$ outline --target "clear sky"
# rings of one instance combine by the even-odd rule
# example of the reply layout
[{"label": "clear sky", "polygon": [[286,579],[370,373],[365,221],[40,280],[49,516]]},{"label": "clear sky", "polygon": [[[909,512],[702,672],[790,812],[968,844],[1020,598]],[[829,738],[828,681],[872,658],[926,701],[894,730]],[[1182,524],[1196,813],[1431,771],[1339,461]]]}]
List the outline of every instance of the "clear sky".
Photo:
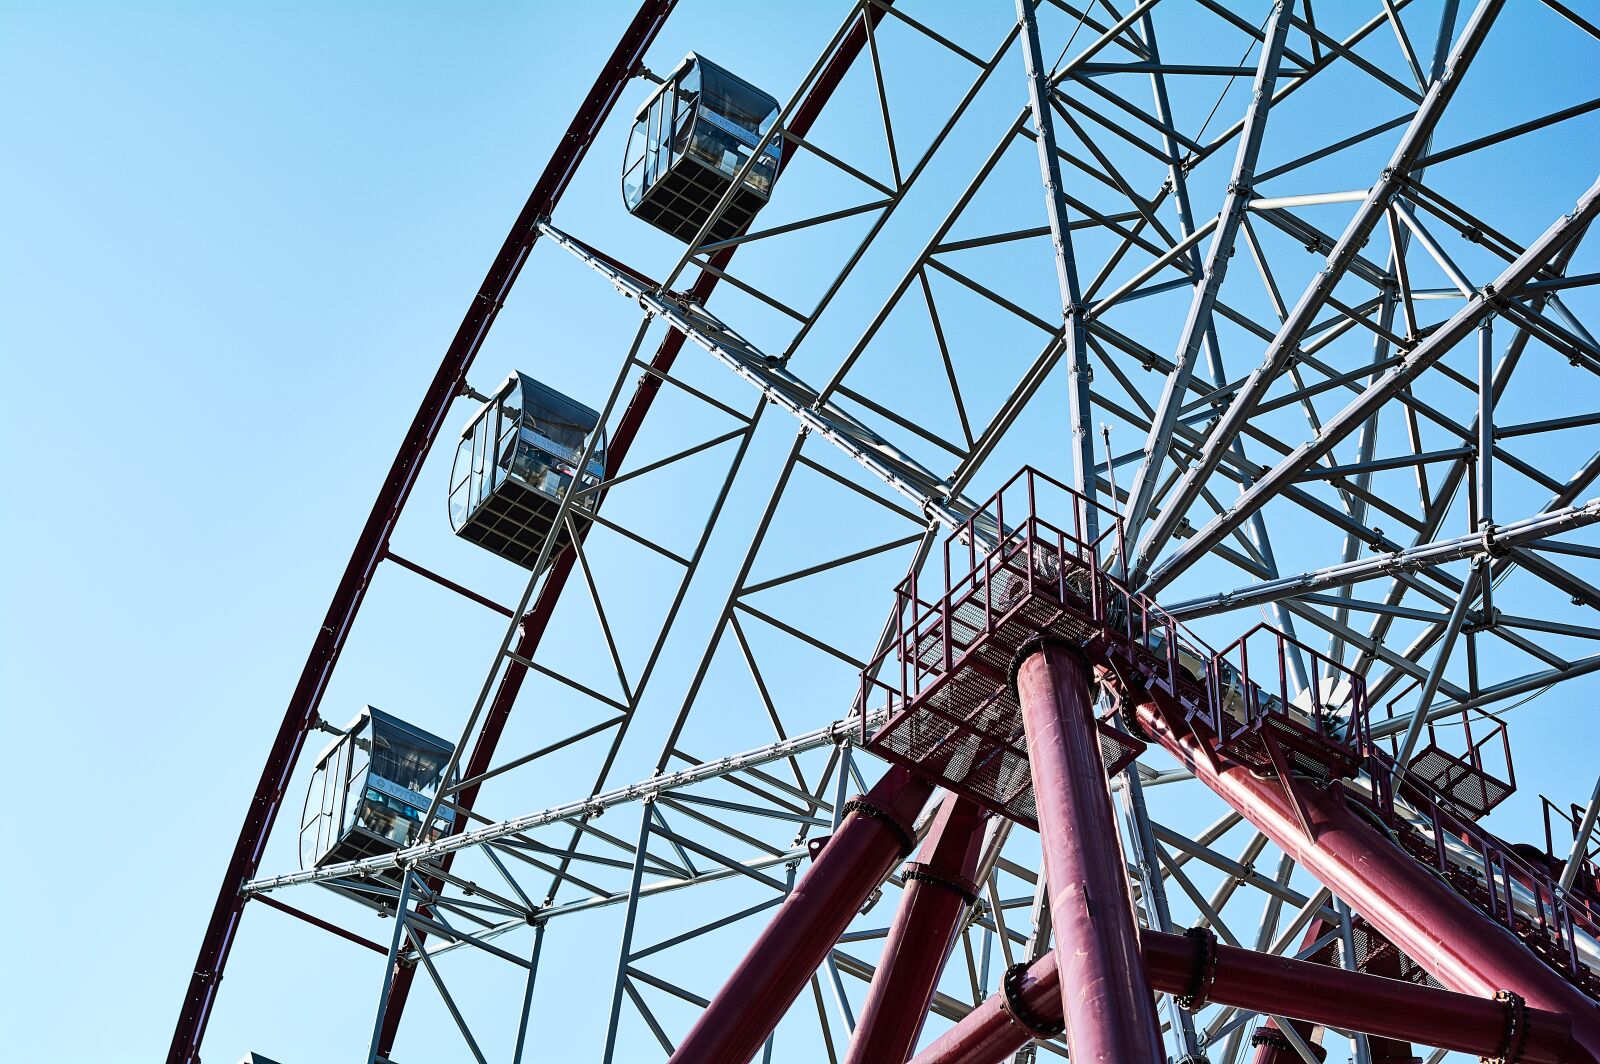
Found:
[{"label": "clear sky", "polygon": [[[0,1],[0,355],[9,400],[0,446],[13,499],[0,523],[0,702],[17,772],[1,897],[9,914],[11,956],[0,971],[0,1056],[13,1061],[151,1061],[161,1054],[248,794],[335,582],[424,385],[561,130],[632,12],[632,4]],[[387,583],[353,647],[369,653],[341,675],[322,713],[342,722],[365,702],[408,711],[452,736],[481,680],[500,622],[446,600],[435,588]],[[481,359],[472,383],[490,389],[511,368],[526,369],[598,406],[638,320],[627,304],[571,263],[543,250]],[[344,1057],[313,1048],[362,1044],[376,993],[376,957],[368,978],[323,976],[346,955],[287,919],[260,934],[304,942],[269,965],[230,970],[208,1060],[230,1061],[253,1047],[260,1025],[250,995],[295,987],[299,1020],[273,1002],[295,1064]],[[692,47],[784,96],[800,81],[843,9],[838,5],[687,2],[649,56],[659,72]],[[1520,719],[1515,732],[1523,791],[1501,830],[1522,839],[1536,835],[1539,790],[1580,801],[1592,784],[1595,683],[1564,687]],[[665,270],[675,246],[626,218],[615,183],[625,126],[614,121],[563,206],[583,235],[612,248],[636,248],[642,266]],[[522,587],[514,569],[462,554],[445,529],[444,471],[431,462],[397,541],[506,602]],[[1551,140],[1529,138],[1532,164],[1591,176],[1552,182],[1551,203],[1564,204],[1592,177],[1596,152],[1572,161]],[[950,30],[993,44],[1013,16],[1010,3],[972,15],[963,4],[930,5]],[[992,128],[972,137],[971,147],[929,196],[947,205]],[[888,602],[883,578],[851,592],[874,630]],[[606,956],[579,977],[608,985],[614,930],[600,930]],[[1573,103],[1593,94],[1570,69],[1548,74]],[[1544,202],[1517,213],[1524,239],[1552,217]],[[584,783],[554,777],[537,802],[576,797]],[[995,210],[1039,224],[1035,192]],[[993,115],[1015,110],[1022,81],[1013,66]],[[1053,275],[1015,279],[1049,304]],[[1505,100],[1485,100],[1510,122],[1531,116]],[[858,148],[871,139],[854,125],[832,131]],[[1581,458],[1548,455],[1563,477]],[[269,853],[268,866],[292,867],[290,850]],[[952,82],[929,76],[929,94],[950,94]],[[818,711],[810,727],[842,715],[843,706]]]}]

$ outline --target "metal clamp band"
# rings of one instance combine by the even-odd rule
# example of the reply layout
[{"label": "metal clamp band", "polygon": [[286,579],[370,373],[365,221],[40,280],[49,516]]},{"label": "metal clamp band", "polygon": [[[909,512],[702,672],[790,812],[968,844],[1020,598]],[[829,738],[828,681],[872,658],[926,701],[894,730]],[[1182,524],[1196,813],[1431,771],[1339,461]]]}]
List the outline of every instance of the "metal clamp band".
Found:
[{"label": "metal clamp band", "polygon": [[1216,976],[1218,947],[1216,935],[1208,927],[1196,926],[1187,929],[1183,934],[1195,943],[1193,967],[1188,991],[1177,998],[1177,1004],[1186,1011],[1195,1011],[1207,1005]]},{"label": "metal clamp band", "polygon": [[917,862],[911,862],[903,874],[903,878],[908,881],[921,881],[947,889],[958,895],[969,906],[975,906],[979,899],[975,885],[960,877],[939,872],[927,865]]},{"label": "metal clamp band", "polygon": [[1505,1005],[1505,1032],[1501,1047],[1500,1055],[1492,1058],[1480,1058],[1482,1064],[1517,1064],[1521,1059],[1528,1035],[1528,1020],[1526,1004],[1522,997],[1508,989],[1495,993],[1495,1000]]},{"label": "metal clamp band", "polygon": [[1132,736],[1145,742],[1153,742],[1154,739],[1138,719],[1137,707],[1141,700],[1142,686],[1129,678],[1122,662],[1113,655],[1107,658],[1109,670],[1115,679],[1117,704],[1116,711],[1126,731]]},{"label": "metal clamp band", "polygon": [[1026,639],[1018,648],[1013,656],[1008,668],[1008,683],[1010,692],[1014,698],[1019,698],[1017,684],[1018,674],[1023,663],[1033,655],[1047,648],[1061,649],[1070,652],[1083,662],[1085,668],[1092,676],[1092,666],[1085,653],[1083,646],[1078,643],[1055,636],[1037,634]]},{"label": "metal clamp band", "polygon": [[1257,1028],[1251,1037],[1251,1047],[1258,1047],[1265,1046],[1285,1051],[1293,1051],[1294,1048],[1287,1038],[1276,1028],[1263,1025]]},{"label": "metal clamp band", "polygon": [[[1280,1029],[1263,1025],[1257,1028],[1251,1039],[1251,1045],[1255,1047],[1266,1046],[1274,1048],[1298,1058],[1299,1054],[1298,1049]],[[1306,1044],[1318,1061],[1326,1062],[1328,1055],[1327,1048],[1309,1039]]]},{"label": "metal clamp band", "polygon": [[843,806],[844,815],[855,813],[878,821],[888,827],[897,837],[901,844],[900,854],[902,858],[910,854],[916,847],[916,840],[913,832],[894,815],[870,803],[864,795],[858,795]]},{"label": "metal clamp band", "polygon": [[1018,962],[1007,969],[1002,982],[1002,989],[1005,1011],[1017,1022],[1037,1038],[1048,1039],[1059,1036],[1065,1029],[1065,1020],[1050,1023],[1033,1011],[1023,1002],[1019,985],[1021,977],[1025,974],[1029,966],[1029,962]]}]

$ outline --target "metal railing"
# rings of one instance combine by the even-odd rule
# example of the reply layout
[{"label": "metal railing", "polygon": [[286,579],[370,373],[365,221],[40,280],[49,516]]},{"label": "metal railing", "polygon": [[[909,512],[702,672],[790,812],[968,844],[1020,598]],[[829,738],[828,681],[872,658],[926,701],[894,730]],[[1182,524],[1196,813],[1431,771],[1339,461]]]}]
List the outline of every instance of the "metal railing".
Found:
[{"label": "metal railing", "polygon": [[[1270,725],[1291,744],[1308,749],[1318,744],[1343,751],[1342,761],[1357,765],[1371,739],[1362,679],[1321,653],[1263,624],[1221,652],[1214,650],[1148,596],[1134,593],[1108,569],[1127,549],[1121,517],[1044,474],[1025,466],[944,540],[937,590],[926,587],[928,574],[911,573],[896,588],[895,638],[863,672],[863,705],[885,704],[885,731],[914,711],[932,712],[957,728],[967,723],[927,704],[926,694],[969,665],[996,666],[970,657],[1037,596],[1048,601],[1054,623],[1081,631],[1110,663],[1132,667],[1147,686],[1165,691],[1216,736],[1224,753],[1246,754],[1249,739]],[[1328,689],[1291,692],[1289,660],[1295,650],[1334,681]],[[1041,513],[1052,502],[1069,517],[1058,522]],[[1090,508],[1097,510],[1098,522],[1088,520]],[[1252,667],[1250,644],[1258,644]]]},{"label": "metal railing", "polygon": [[[1595,978],[1579,942],[1600,944],[1600,921],[1586,906],[1573,904],[1550,876],[1462,814],[1449,795],[1412,771],[1402,774],[1397,802],[1394,758],[1374,739],[1364,679],[1335,660],[1267,624],[1259,625],[1217,652],[1147,596],[1136,594],[1108,570],[1125,546],[1119,515],[1105,509],[1098,535],[1086,533],[1088,500],[1054,479],[1025,467],[944,540],[941,565],[930,574],[910,573],[896,589],[895,637],[863,673],[863,705],[882,708],[860,731],[868,748],[916,713],[936,721],[934,748],[978,734],[989,748],[983,759],[1028,755],[1019,720],[997,729],[993,718],[1020,628],[1079,633],[1091,656],[1113,670],[1131,669],[1148,689],[1165,693],[1184,711],[1188,725],[1226,757],[1259,772],[1274,758],[1287,757],[1292,768],[1335,777],[1368,777],[1350,793],[1372,806],[1412,857],[1435,868],[1464,898],[1536,948],[1559,971],[1582,986]],[[1504,744],[1503,725],[1475,735],[1468,727],[1461,765],[1484,772],[1486,752]],[[985,675],[991,695],[966,702],[934,697],[940,688],[973,670]],[[1298,690],[1290,660],[1298,656],[1317,681]],[[1057,522],[1042,513],[1052,494],[1060,494],[1068,519]]]},{"label": "metal railing", "polygon": [[[1267,624],[1259,624],[1211,658],[1209,665],[1210,698],[1205,708],[1207,722],[1224,747],[1264,728],[1272,717],[1289,717],[1320,740],[1348,748],[1353,753],[1364,752],[1371,739],[1364,679],[1337,661]],[[1317,682],[1296,691],[1289,661],[1298,655]]]}]

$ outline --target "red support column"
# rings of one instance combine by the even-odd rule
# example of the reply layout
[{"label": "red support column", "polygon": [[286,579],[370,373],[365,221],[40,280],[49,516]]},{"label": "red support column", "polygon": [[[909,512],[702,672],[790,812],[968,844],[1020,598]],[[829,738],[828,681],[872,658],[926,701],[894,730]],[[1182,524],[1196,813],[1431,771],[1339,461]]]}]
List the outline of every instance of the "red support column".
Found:
[{"label": "red support column", "polygon": [[905,888],[846,1056],[845,1064],[902,1064],[911,1054],[964,914],[977,898],[976,873],[981,854],[985,814],[977,803],[952,793],[944,799],[916,861],[907,866]]},{"label": "red support column", "polygon": [[[1517,1017],[1522,1044],[1516,1058],[1528,1064],[1597,1063],[1573,1036],[1580,1017],[1532,1008],[1519,1009],[1505,1002],[1217,944],[1208,967],[1213,974],[1205,991],[1210,1002],[1399,1040],[1406,1039],[1482,1057],[1504,1057],[1508,1018]],[[1008,975],[1005,992],[992,996],[911,1062],[915,1064],[996,1064],[1041,1031],[1060,1030],[1063,981],[1056,950],[1024,969]],[[1197,940],[1189,936],[1146,931],[1140,934],[1141,954],[1154,990],[1188,996],[1196,990]]]},{"label": "red support column", "polygon": [[1091,707],[1090,667],[1077,649],[1043,640],[1019,650],[1016,684],[1026,735],[1055,937],[1064,959],[1061,991],[1070,1055],[1077,1064],[1160,1064],[1165,1058],[1151,992],[1140,955],[1124,860]]},{"label": "red support column", "polygon": [[[1257,1050],[1252,1058],[1252,1064],[1302,1064],[1303,1059],[1280,1028],[1276,1020],[1269,1019],[1252,1035],[1252,1045]],[[1313,1025],[1304,1021],[1289,1020],[1294,1032],[1310,1047],[1319,1061],[1327,1061],[1327,1049],[1312,1041]]]},{"label": "red support column", "polygon": [[669,1064],[748,1064],[833,947],[867,897],[913,849],[915,819],[934,791],[933,785],[919,779],[902,767],[893,767],[866,796],[853,799],[837,833],[829,839],[772,920],[670,1058]]},{"label": "red support column", "polygon": [[[1172,752],[1203,782],[1438,981],[1451,989],[1486,998],[1502,990],[1516,993],[1528,1006],[1572,1016],[1573,1040],[1583,1046],[1589,1059],[1600,1059],[1600,1011],[1588,997],[1546,965],[1508,930],[1485,915],[1378,831],[1344,799],[1342,787],[1295,786],[1298,811],[1278,780],[1258,778],[1242,767],[1220,767],[1208,757],[1192,734],[1177,734],[1158,705],[1147,699],[1138,706],[1138,722],[1149,736]],[[1301,825],[1302,813],[1314,834]]]}]

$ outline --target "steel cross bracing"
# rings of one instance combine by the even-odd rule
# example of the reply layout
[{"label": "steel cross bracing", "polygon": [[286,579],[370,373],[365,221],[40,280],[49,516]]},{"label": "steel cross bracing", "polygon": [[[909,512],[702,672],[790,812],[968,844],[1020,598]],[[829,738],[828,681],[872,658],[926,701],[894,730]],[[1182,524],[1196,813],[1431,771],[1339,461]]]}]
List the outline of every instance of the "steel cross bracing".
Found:
[{"label": "steel cross bracing", "polygon": [[[925,169],[971,145],[952,130],[991,115],[979,93],[1019,96],[1039,79],[1014,52],[1029,5],[996,19],[986,42],[914,4],[852,7],[806,84],[852,31],[861,34],[858,90],[835,101],[840,120],[883,129],[887,162],[831,146],[824,130],[784,136],[795,162],[777,192],[820,180],[861,190],[861,199],[683,255],[659,282],[579,241],[581,218],[539,227],[715,359],[664,366],[630,352],[606,410],[640,372],[675,399],[656,412],[705,431],[629,455],[603,508],[571,498],[568,512],[593,525],[567,563],[599,628],[612,683],[522,644],[527,628],[514,623],[457,747],[465,752],[497,710],[505,669],[518,668],[569,703],[606,707],[604,717],[521,741],[474,764],[460,791],[544,813],[499,820],[479,801],[464,835],[403,854],[414,905],[393,930],[400,976],[419,971],[434,992],[417,1004],[460,1038],[455,1053],[494,1059],[519,1055],[555,973],[579,962],[559,952],[580,925],[554,916],[610,909],[615,920],[594,945],[617,963],[582,969],[602,1003],[585,1059],[666,1056],[721,976],[684,952],[760,925],[806,867],[807,840],[835,829],[846,797],[871,783],[870,759],[818,724],[845,713],[855,688],[818,678],[854,672],[884,646],[890,629],[835,624],[823,607],[851,566],[920,568],[934,548],[933,524],[954,528],[975,512],[971,496],[1024,461],[1048,463],[1115,503],[1146,494],[1137,525],[1168,529],[1134,564],[1160,567],[1183,616],[1216,616],[1210,631],[1237,634],[1240,606],[1269,606],[1278,621],[1327,635],[1329,660],[1355,666],[1396,709],[1374,732],[1403,734],[1412,720],[1505,703],[1600,667],[1582,648],[1600,632],[1571,600],[1600,601],[1581,573],[1595,549],[1566,538],[1594,520],[1592,460],[1569,476],[1545,441],[1578,439],[1597,422],[1580,407],[1518,400],[1518,382],[1554,361],[1585,382],[1600,365],[1584,320],[1593,270],[1579,245],[1584,207],[1548,242],[1534,238],[1595,176],[1544,191],[1516,184],[1527,210],[1508,214],[1504,192],[1447,180],[1457,160],[1508,160],[1536,135],[1573,138],[1593,106],[1535,93],[1505,121],[1459,103],[1477,79],[1507,77],[1490,44],[1532,30],[1576,48],[1594,39],[1586,21],[1559,5],[1431,4],[1399,0],[1356,11],[1147,0],[1113,9],[1051,3],[1033,11],[1042,59],[1062,54],[1035,104],[999,115],[1000,138],[873,312],[852,299],[904,217]],[[1338,926],[1340,909],[1288,856],[1226,809],[1209,829],[1182,815],[1197,791],[1187,770],[1151,760],[1125,795],[1133,894],[1152,915],[1165,895],[1171,923],[1211,924],[1225,941],[1311,956],[1301,933],[1318,917]],[[931,1007],[931,1028],[969,1013],[1028,946],[1036,879],[1031,831],[993,843],[980,892]],[[828,958],[766,1052],[773,1060],[841,1058],[902,880],[897,873]],[[626,489],[721,453],[699,535],[670,540],[624,503]],[[914,41],[971,70],[914,151],[907,143],[919,101],[894,93],[895,49]],[[1223,1006],[1165,1014],[1177,1057],[1193,1046],[1217,1062],[1247,1053],[1253,1013]],[[618,565],[621,540],[681,571],[642,634],[607,578]],[[828,247],[839,272],[810,287],[760,266],[762,251],[854,219],[867,231]],[[517,798],[517,781],[565,759],[588,762],[595,797],[551,805]],[[1050,277],[1040,246],[1071,247],[1079,298],[1018,286],[979,260],[1004,255]],[[460,956],[492,957],[519,980],[520,1017],[487,1017]],[[262,877],[250,894],[317,908],[297,885],[325,880],[374,897],[373,867]],[[1370,106],[1323,133],[1279,140],[1300,100],[1342,101],[1355,85]],[[730,696],[778,733],[770,752],[719,761]],[[944,397],[885,385],[883,352],[907,359],[906,308],[924,318],[917,369]],[[963,358],[975,306],[1008,352],[1036,329],[1029,359]],[[1157,446],[1093,458],[1092,435],[1062,430],[1062,416],[1080,430],[1101,419]],[[983,223],[996,194],[1036,205],[1043,187],[1055,207],[1031,225]],[[694,603],[721,533],[742,539],[708,613]],[[800,422],[776,468],[761,446],[771,404]],[[687,268],[724,285],[716,314],[674,286]],[[692,619],[688,676],[658,679]],[[1143,308],[1181,306],[1182,333],[1148,328]],[[1521,258],[1533,263],[1519,291],[1482,292]],[[793,703],[795,662],[815,670],[817,697]],[[1215,35],[1202,58],[1182,38],[1201,14]],[[1045,404],[1057,428],[1044,449],[1027,424]],[[803,527],[817,549],[796,562],[781,553]],[[654,765],[630,760],[628,735],[661,750]],[[743,400],[715,379],[730,368],[758,394]],[[825,530],[799,517],[825,497],[834,517]],[[1282,538],[1310,519],[1326,549]],[[1280,365],[1258,380],[1243,372],[1279,347]],[[1181,537],[1225,514],[1203,549]],[[749,516],[733,501],[755,483],[764,502]],[[594,816],[606,808],[640,813],[619,828]],[[685,887],[701,902],[662,922]],[[728,661],[746,674],[745,695],[730,694]],[[1058,396],[1062,368],[1084,389]],[[532,583],[516,615],[549,592]]]},{"label": "steel cross bracing", "polygon": [[698,344],[761,392],[763,398],[794,416],[806,430],[833,444],[938,524],[954,530],[976,513],[974,506],[954,495],[951,485],[918,463],[915,459],[788,370],[777,357],[763,353],[704,308],[659,295],[638,278],[592,254],[548,222],[540,224],[541,233],[585,262],[642,306],[649,315],[659,317]]},{"label": "steel cross bracing", "polygon": [[364,879],[382,871],[434,861],[451,852],[485,845],[556,823],[571,823],[599,816],[614,806],[654,800],[666,793],[755,768],[817,748],[840,745],[851,731],[861,728],[859,720],[847,720],[761,748],[727,756],[531,814],[489,824],[387,854],[253,880],[244,887],[247,894],[258,894],[304,883]]},{"label": "steel cross bracing", "polygon": [[[808,79],[808,83],[814,86],[804,93],[797,93],[795,100],[785,110],[784,127],[797,133],[804,127],[804,120],[795,116],[804,116],[809,109],[814,112],[817,95],[830,83],[830,79],[837,80],[838,74],[833,71],[839,62],[837,58],[830,60],[829,56],[839,57],[852,49],[859,52],[863,33],[870,43],[873,33],[873,26],[882,17],[884,8],[863,5],[860,9],[851,11],[835,36],[833,41],[817,63]],[[601,770],[601,776],[596,785],[597,789],[603,782],[605,774],[610,769],[639,699],[643,694],[643,684],[657,660],[678,608],[693,576],[699,556],[698,551],[703,548],[715,522],[716,515],[726,494],[727,486],[725,482],[722,494],[713,508],[711,518],[707,522],[694,558],[688,559],[675,558],[685,567],[684,577],[665,621],[660,628],[660,633],[650,653],[644,676],[639,681],[626,703],[606,699],[591,688],[574,685],[584,693],[599,698],[619,713],[618,725],[615,729],[611,750]],[[719,253],[715,261],[705,264],[706,271],[694,290],[707,292],[719,277],[729,277],[719,268],[718,263],[724,264],[732,248],[728,248]],[[568,874],[568,866],[582,833],[581,829],[574,832],[568,847],[569,853],[558,860],[553,870],[555,878],[552,882],[552,891],[564,881],[572,879]],[[509,658],[511,663],[507,670],[519,666],[546,672],[572,685],[570,680],[548,669],[541,669],[536,664],[519,655],[506,652],[512,641],[512,632],[508,632],[506,640],[502,647],[501,656]],[[471,734],[483,707],[495,674],[495,668],[491,668],[490,678],[485,682],[478,704],[469,718],[463,733],[462,745],[458,745],[458,750],[463,749],[467,736]],[[616,643],[607,628],[605,637],[613,662],[617,668],[618,678],[625,693],[629,691],[628,678],[624,676]],[[634,470],[629,476],[654,469],[726,439],[725,436],[646,466],[643,470]],[[899,192],[888,201],[888,209],[881,211],[876,225],[881,226],[894,205],[921,169],[920,165],[912,170]],[[631,353],[629,360],[623,367],[606,408],[607,416],[616,401],[620,388],[632,365],[638,361]],[[476,782],[488,776],[489,770],[470,773],[462,788],[469,795],[475,792]],[[974,60],[980,68],[978,78],[972,87],[974,92],[995,64],[998,56],[986,63]],[[384,1029],[376,1048],[386,1051],[393,1037],[393,1023]],[[644,843],[650,838],[651,832],[648,822],[641,830],[641,843],[638,850],[641,861],[645,848]],[[595,605],[602,628],[607,627],[599,602],[595,599]],[[747,424],[752,428],[762,408],[758,407],[753,415],[748,418]],[[681,751],[669,750],[663,754],[663,762],[669,756],[684,756]],[[622,988],[619,982],[613,1009],[620,1004]],[[724,404],[717,404],[700,393],[696,393],[698,398],[712,402],[726,411],[731,412]],[[960,107],[945,126],[946,133],[960,113]],[[928,150],[929,154],[943,137],[942,133],[935,137],[933,144]],[[735,458],[735,465],[729,471],[729,480],[738,467],[739,458]],[[565,500],[562,506],[583,505],[572,500]],[[591,578],[588,582],[592,599],[594,595],[593,582]],[[762,234],[754,234],[743,239],[750,240],[758,239]],[[614,443],[611,449],[613,459],[617,454],[617,448]],[[644,335],[643,330],[635,341],[635,348]],[[797,770],[795,774],[797,782],[804,783]],[[640,542],[646,541],[635,533],[632,537]],[[527,642],[528,631],[523,633],[523,644]],[[681,852],[682,847],[675,842],[673,846]],[[531,594],[533,586],[530,582],[527,594]],[[653,819],[662,820],[658,812]],[[626,529],[613,529],[627,534]],[[582,549],[577,552],[581,561]],[[676,269],[668,277],[676,276]],[[661,550],[659,546],[651,545],[656,550]],[[546,559],[540,558],[540,567]],[[743,437],[747,443],[749,436]],[[584,576],[588,576],[586,566]],[[502,691],[506,682],[502,681]],[[520,762],[512,762],[513,767]],[[639,881],[636,874],[635,885]],[[680,261],[679,270],[684,263]],[[1001,51],[1005,50],[1002,43]],[[482,740],[479,745],[482,750]]]},{"label": "steel cross bracing", "polygon": [[[652,313],[664,317],[801,420],[940,523],[953,528],[970,509],[970,503],[954,508],[945,504],[952,488],[903,452],[849,415],[708,313],[650,292],[643,282],[602,259],[588,254],[546,222],[541,230],[585,260]],[[1600,196],[1591,188],[1573,213],[1558,222],[1481,293],[1471,295],[1468,305],[1340,414],[1335,424],[1355,425],[1365,421],[1377,405],[1492,311],[1491,300],[1513,296],[1526,277],[1557,256],[1566,242],[1577,238],[1600,207]],[[1593,521],[1597,508],[1592,504],[1518,522],[1510,533],[1486,524],[1484,535],[1459,541],[1424,544],[1372,561],[1352,564],[1343,576],[1317,574],[1274,581],[1252,591],[1241,605],[1275,601],[1288,591],[1357,582],[1364,571],[1399,572],[1510,547],[1522,538],[1537,539]],[[1289,460],[1302,469],[1316,460],[1302,455],[1330,448],[1337,432],[1325,428],[1316,439],[1269,473],[1280,480]],[[1169,375],[1169,383],[1191,376],[1180,364]],[[1245,499],[1269,493],[1269,488],[1253,487]],[[1203,290],[1208,303],[1214,300],[1214,286],[1208,282]],[[1219,608],[1229,608],[1229,596],[1218,597]]]}]

